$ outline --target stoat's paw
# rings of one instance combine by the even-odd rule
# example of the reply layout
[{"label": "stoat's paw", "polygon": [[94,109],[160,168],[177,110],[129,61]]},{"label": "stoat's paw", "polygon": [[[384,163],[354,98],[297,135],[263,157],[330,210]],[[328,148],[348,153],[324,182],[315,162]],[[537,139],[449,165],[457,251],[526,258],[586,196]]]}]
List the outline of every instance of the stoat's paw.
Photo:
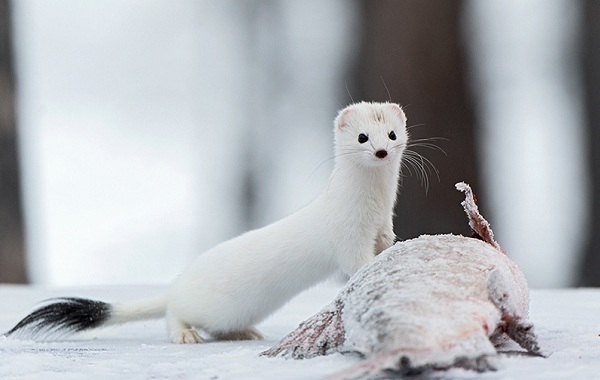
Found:
[{"label": "stoat's paw", "polygon": [[246,330],[241,332],[241,334],[244,338],[244,340],[264,340],[264,336],[256,329],[254,328],[250,328]]},{"label": "stoat's paw", "polygon": [[213,335],[216,340],[230,341],[245,340],[263,340],[264,336],[260,332],[254,328],[249,328],[245,330],[225,333],[217,333]]},{"label": "stoat's paw", "polygon": [[192,329],[186,329],[171,333],[171,338],[174,343],[179,344],[191,344],[200,343],[204,342],[204,341],[197,332]]}]

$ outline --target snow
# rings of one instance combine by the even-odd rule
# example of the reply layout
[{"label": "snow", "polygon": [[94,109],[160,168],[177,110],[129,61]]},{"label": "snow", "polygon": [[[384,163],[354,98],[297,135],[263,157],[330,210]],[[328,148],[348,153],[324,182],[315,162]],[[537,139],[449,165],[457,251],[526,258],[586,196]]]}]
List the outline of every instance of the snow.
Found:
[{"label": "snow", "polygon": [[[337,354],[306,360],[258,357],[259,353],[273,345],[305,319],[333,300],[341,287],[327,282],[300,295],[258,327],[267,337],[265,341],[217,342],[194,345],[176,345],[169,343],[162,321],[151,321],[107,328],[66,338],[55,342],[37,342],[0,338],[0,378],[5,379],[104,379],[108,378],[145,379],[175,378],[182,379],[317,379],[345,369],[360,359]],[[597,379],[600,368],[600,289],[532,290],[530,317],[536,328],[542,350],[551,354],[547,359],[515,355],[503,355],[499,361],[499,371],[480,374],[457,369],[438,375],[446,379]],[[107,286],[91,288],[54,288],[0,285],[0,296],[3,306],[0,312],[0,331],[6,331],[44,298],[69,295],[115,301],[152,295],[165,288],[157,286]]]}]

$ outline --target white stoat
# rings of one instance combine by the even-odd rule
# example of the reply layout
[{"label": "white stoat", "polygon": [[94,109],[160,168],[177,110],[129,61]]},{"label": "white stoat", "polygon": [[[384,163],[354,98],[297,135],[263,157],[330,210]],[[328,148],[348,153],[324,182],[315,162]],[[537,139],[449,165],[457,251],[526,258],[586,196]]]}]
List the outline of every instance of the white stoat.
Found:
[{"label": "white stoat", "polygon": [[262,228],[246,232],[203,253],[176,279],[167,294],[152,299],[113,304],[77,298],[66,298],[55,301],[31,313],[5,335],[10,335],[18,331],[79,331],[106,325],[166,316],[170,337],[174,343],[197,343],[203,341],[195,329],[203,330],[216,339],[261,339],[260,333],[253,327],[301,291],[323,280],[340,270],[350,275],[376,255],[394,243],[392,220],[402,158],[408,139],[405,114],[397,103],[361,103],[351,105],[340,111],[334,122],[335,150],[335,163],[333,171],[323,192],[310,204],[289,216]]}]

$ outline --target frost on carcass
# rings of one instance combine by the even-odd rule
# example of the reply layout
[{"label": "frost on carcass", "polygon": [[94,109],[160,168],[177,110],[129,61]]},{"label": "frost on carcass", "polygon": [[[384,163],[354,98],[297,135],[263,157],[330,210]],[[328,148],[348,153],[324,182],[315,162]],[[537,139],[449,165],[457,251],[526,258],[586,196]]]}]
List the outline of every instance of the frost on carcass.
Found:
[{"label": "frost on carcass", "polygon": [[475,238],[455,235],[425,235],[418,238],[396,243],[358,271],[340,292],[334,301],[320,312],[306,321],[263,355],[308,358],[333,352],[356,352],[366,359],[355,366],[333,377],[343,379],[368,378],[393,374],[410,374],[458,367],[479,371],[494,370],[492,359],[498,355],[494,343],[509,337],[530,353],[538,356],[540,352],[531,324],[527,322],[529,298],[527,284],[522,273],[495,241],[489,224],[480,214],[470,187],[462,182],[455,186],[466,194],[463,205]]},{"label": "frost on carcass", "polygon": [[295,330],[287,336],[277,345],[268,350],[264,351],[261,355],[270,356],[282,355],[291,357],[295,359],[303,359],[328,354],[331,350],[340,346],[344,341],[344,328],[341,321],[340,304],[340,299],[328,305],[318,313],[304,322]]}]

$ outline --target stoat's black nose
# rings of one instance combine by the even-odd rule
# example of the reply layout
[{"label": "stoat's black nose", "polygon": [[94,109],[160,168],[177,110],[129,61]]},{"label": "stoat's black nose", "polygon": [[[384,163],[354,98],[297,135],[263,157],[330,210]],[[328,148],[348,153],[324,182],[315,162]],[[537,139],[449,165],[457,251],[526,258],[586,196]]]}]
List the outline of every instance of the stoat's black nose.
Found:
[{"label": "stoat's black nose", "polygon": [[386,150],[379,150],[375,153],[376,157],[377,157],[381,159],[385,158],[387,155],[388,154]]}]

